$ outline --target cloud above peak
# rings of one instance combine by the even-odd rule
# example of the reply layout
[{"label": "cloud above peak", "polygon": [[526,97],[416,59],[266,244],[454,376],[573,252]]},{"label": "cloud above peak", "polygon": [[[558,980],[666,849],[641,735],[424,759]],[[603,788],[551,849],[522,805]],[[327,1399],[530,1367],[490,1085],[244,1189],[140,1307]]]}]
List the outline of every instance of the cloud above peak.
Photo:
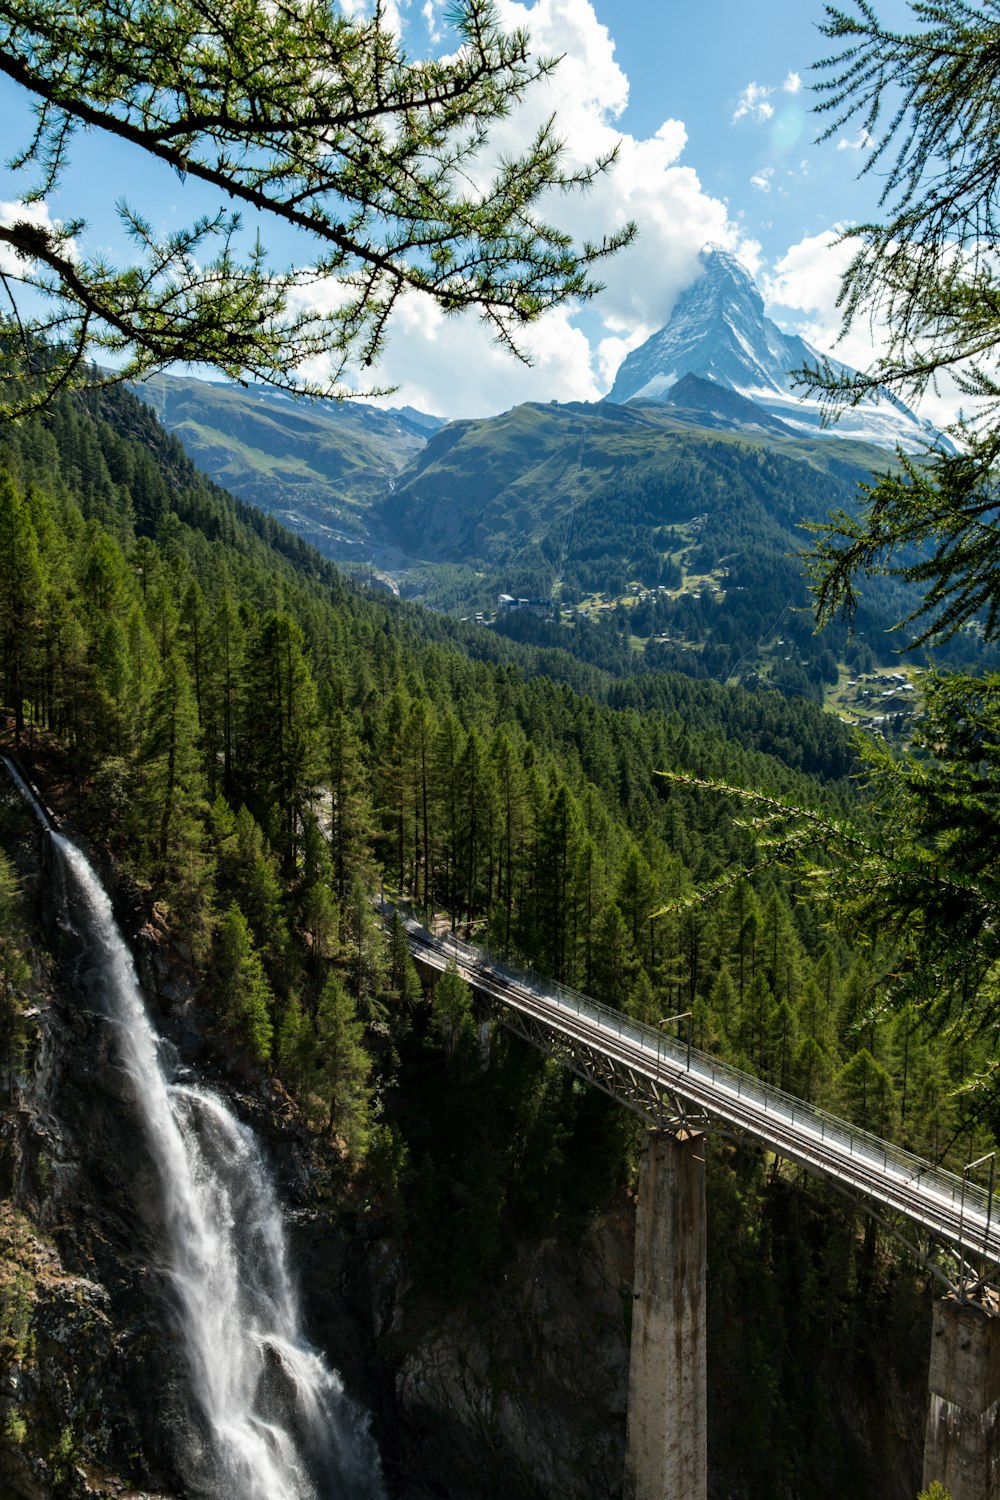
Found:
[{"label": "cloud above peak", "polygon": [[[595,242],[634,219],[640,232],[634,244],[594,269],[605,289],[586,306],[555,309],[525,332],[524,347],[533,365],[523,366],[494,344],[488,331],[473,314],[445,317],[426,297],[407,296],[393,319],[380,369],[370,373],[379,384],[398,387],[385,404],[407,404],[451,418],[489,415],[526,400],[596,400],[607,390],[624,355],[667,321],[678,294],[697,278],[700,247],[711,240],[753,261],[758,248],[741,235],[724,201],[706,192],[696,171],[684,162],[688,134],[682,121],[664,117],[649,134],[630,134],[619,126],[629,101],[629,80],[616,59],[613,39],[588,0],[498,0],[500,20],[505,29],[526,28],[535,54],[563,59],[490,134],[490,161],[509,160],[528,148],[536,131],[554,114],[559,138],[565,143],[564,167],[570,172],[618,150],[614,165],[585,193],[554,193],[541,207],[541,214],[571,234],[575,243]],[[490,174],[488,161],[475,167],[476,182],[483,185]]]}]

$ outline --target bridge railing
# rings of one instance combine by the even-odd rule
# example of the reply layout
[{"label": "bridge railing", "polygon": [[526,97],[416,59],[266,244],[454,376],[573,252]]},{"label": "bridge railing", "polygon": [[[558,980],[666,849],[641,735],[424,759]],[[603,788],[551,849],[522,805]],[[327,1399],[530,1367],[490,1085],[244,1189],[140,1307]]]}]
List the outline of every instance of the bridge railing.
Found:
[{"label": "bridge railing", "polygon": [[401,902],[397,908],[409,929],[420,929],[433,944],[475,968],[487,968],[493,975],[546,998],[557,998],[566,1009],[650,1054],[650,1074],[660,1080],[664,1065],[672,1069],[668,1082],[683,1094],[683,1075],[719,1088],[781,1121],[810,1127],[820,1140],[903,1178],[905,1182],[966,1211],[995,1223],[988,1192],[976,1184],[782,1090],[696,1048],[691,1048],[663,1032],[557,981],[553,981],[481,947],[466,943],[452,934],[436,937]]}]

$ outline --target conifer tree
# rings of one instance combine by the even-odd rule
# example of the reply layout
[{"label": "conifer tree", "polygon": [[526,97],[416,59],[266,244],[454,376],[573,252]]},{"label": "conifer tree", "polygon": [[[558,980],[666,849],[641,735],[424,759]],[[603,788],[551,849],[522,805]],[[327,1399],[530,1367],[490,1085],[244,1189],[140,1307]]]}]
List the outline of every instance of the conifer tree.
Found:
[{"label": "conifer tree", "polygon": [[255,948],[248,923],[237,905],[233,902],[220,920],[215,946],[214,967],[222,1020],[249,1055],[258,1062],[266,1062],[271,1053],[273,1028],[270,1014],[273,1001],[260,956]]},{"label": "conifer tree", "polygon": [[895,1119],[895,1095],[891,1078],[887,1070],[873,1058],[867,1048],[861,1047],[840,1070],[836,1083],[838,1095],[849,1118],[875,1134],[886,1137],[891,1135]]},{"label": "conifer tree", "polygon": [[248,644],[244,665],[242,713],[242,775],[253,804],[262,815],[272,815],[286,868],[293,868],[304,815],[311,803],[316,776],[316,689],[305,658],[303,630],[286,611],[268,613]]},{"label": "conifer tree", "polygon": [[442,1045],[450,1057],[455,1053],[463,1039],[467,1040],[474,1030],[471,989],[459,974],[454,961],[450,962],[435,984],[431,998],[433,1023]]},{"label": "conifer tree", "polygon": [[533,855],[533,874],[537,907],[534,945],[546,970],[559,981],[572,982],[576,972],[578,933],[578,893],[575,881],[583,834],[579,811],[567,786],[560,782],[553,790],[540,812]]},{"label": "conifer tree", "polygon": [[[51,228],[26,211],[0,226],[0,243],[15,251],[15,268],[2,274],[15,314],[5,340],[9,363],[4,407],[14,413],[51,400],[63,386],[138,379],[177,361],[210,364],[232,379],[257,379],[314,394],[339,393],[345,370],[369,368],[381,352],[388,322],[404,292],[422,292],[447,314],[469,308],[515,353],[520,330],[548,308],[595,293],[590,267],[631,238],[631,225],[578,249],[541,211],[553,190],[587,187],[609,165],[614,153],[581,170],[566,170],[555,122],[544,123],[523,151],[488,164],[491,130],[555,64],[533,56],[524,32],[504,33],[491,0],[463,0],[449,16],[454,28],[446,56],[418,63],[407,58],[380,5],[368,19],[331,6],[238,0],[223,13],[203,0],[123,0],[112,27],[91,9],[53,10],[46,0],[12,0],[0,10],[0,72],[36,106],[36,128],[13,157],[36,198],[70,190],[73,134],[81,126],[209,188],[230,206],[159,235],[137,206],[117,206],[135,261],[118,267],[79,248],[84,222],[71,213]],[[263,248],[277,228],[299,240],[299,267],[274,266]],[[261,235],[247,247],[240,234],[239,209],[252,215]],[[309,298],[310,288],[331,278],[338,284],[334,298]],[[300,372],[307,361],[330,372],[309,381]],[[37,339],[51,333],[58,338],[41,358]]]},{"label": "conifer tree", "polygon": [[315,1086],[327,1109],[327,1130],[343,1138],[351,1155],[363,1155],[367,1144],[371,1115],[371,1097],[367,1082],[371,1071],[371,1060],[363,1044],[364,1026],[358,1016],[355,1004],[336,975],[331,974],[323,987],[316,1013]]},{"label": "conifer tree", "polygon": [[36,536],[27,504],[9,474],[0,472],[0,647],[2,662],[4,700],[13,710],[16,742],[20,741],[25,725],[25,705],[32,677],[37,667],[44,583]]},{"label": "conifer tree", "polygon": [[456,902],[464,907],[467,925],[471,926],[474,917],[489,904],[492,883],[488,873],[497,807],[497,791],[491,765],[474,726],[469,732],[456,771],[458,786],[458,820],[456,832]]},{"label": "conifer tree", "polygon": [[143,820],[149,831],[154,876],[185,927],[187,937],[197,949],[205,941],[211,867],[201,817],[207,810],[198,739],[197,714],[186,670],[178,653],[172,649],[164,662],[160,682],[152,698],[149,725],[140,753],[144,774],[141,801]]},{"label": "conifer tree", "polygon": [[417,698],[411,704],[403,730],[404,751],[409,765],[410,799],[412,822],[412,876],[410,884],[417,903],[427,910],[432,908],[431,872],[434,865],[431,844],[431,749],[434,726],[428,703],[422,698]]},{"label": "conifer tree", "polygon": [[720,1034],[730,1044],[737,1034],[739,1026],[738,1002],[736,988],[728,966],[723,964],[716,975],[710,995],[710,1010]]},{"label": "conifer tree", "polygon": [[205,744],[211,790],[215,791],[219,775],[218,768],[221,759],[221,787],[227,797],[235,796],[235,749],[238,731],[241,684],[246,631],[235,606],[230,588],[225,584],[214,607],[208,641],[206,669],[207,707],[205,717]]},{"label": "conifer tree", "polygon": [[438,720],[431,754],[431,780],[433,804],[433,825],[431,836],[435,858],[435,871],[432,882],[438,901],[451,912],[453,931],[457,923],[457,902],[455,884],[455,866],[459,833],[460,788],[459,781],[459,763],[465,746],[465,735],[456,713],[449,709]]},{"label": "conifer tree", "polygon": [[510,948],[514,921],[515,892],[517,884],[516,871],[527,836],[526,796],[523,769],[509,737],[503,729],[497,729],[490,747],[490,757],[493,765],[497,789],[498,812],[496,873],[497,901],[501,915],[499,926],[499,945],[504,953]]},{"label": "conifer tree", "polygon": [[390,988],[405,1007],[413,1007],[423,1000],[423,989],[410,952],[407,930],[397,911],[393,911],[389,927],[389,964],[387,977]]},{"label": "conifer tree", "polygon": [[361,742],[343,709],[333,705],[327,696],[324,700],[322,735],[323,768],[328,789],[330,814],[329,833],[335,890],[339,901],[343,902],[354,880],[369,875],[368,848],[371,829]]}]

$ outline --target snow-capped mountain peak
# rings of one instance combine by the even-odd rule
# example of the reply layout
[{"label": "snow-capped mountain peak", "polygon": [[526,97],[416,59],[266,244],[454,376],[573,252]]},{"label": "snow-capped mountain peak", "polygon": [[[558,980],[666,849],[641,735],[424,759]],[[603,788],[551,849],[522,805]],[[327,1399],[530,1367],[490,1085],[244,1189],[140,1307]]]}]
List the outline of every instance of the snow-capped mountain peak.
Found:
[{"label": "snow-capped mountain peak", "polygon": [[[823,428],[821,403],[793,378],[793,371],[822,362],[823,356],[799,336],[786,334],[765,314],[763,298],[747,269],[733,256],[722,248],[710,247],[702,252],[700,277],[679,296],[667,324],[624,359],[606,399],[619,405],[635,400],[663,401],[679,379],[689,374],[723,385],[752,401],[795,430],[811,434],[864,439],[884,446],[920,450],[939,435],[890,394],[846,410],[835,424]],[[834,368],[847,368],[832,360]]]}]

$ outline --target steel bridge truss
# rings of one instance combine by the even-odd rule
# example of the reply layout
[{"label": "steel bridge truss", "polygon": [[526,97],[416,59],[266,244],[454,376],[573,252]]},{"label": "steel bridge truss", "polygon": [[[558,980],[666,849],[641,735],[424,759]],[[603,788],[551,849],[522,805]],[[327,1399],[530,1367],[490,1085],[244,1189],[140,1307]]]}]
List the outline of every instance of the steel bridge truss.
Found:
[{"label": "steel bridge truss", "polygon": [[[493,1021],[642,1118],[651,1127],[679,1134],[698,1129],[739,1143],[751,1142],[760,1148],[759,1137],[699,1108],[646,1073],[610,1056],[603,1050],[481,992]],[[993,1281],[1000,1262],[986,1262],[972,1256],[970,1249],[938,1239],[902,1214],[877,1205],[870,1197],[804,1162],[791,1158],[801,1169],[836,1188],[856,1208],[872,1219],[952,1294],[966,1298],[997,1299],[986,1282]]]},{"label": "steel bridge truss", "polygon": [[607,1053],[601,1048],[544,1023],[541,1019],[494,1000],[490,1007],[493,1018],[506,1029],[643,1118],[652,1127],[676,1132],[716,1128],[706,1111],[693,1106],[679,1094],[648,1074]]},{"label": "steel bridge truss", "polygon": [[404,914],[414,958],[439,972],[452,961],[500,1025],[640,1116],[650,1127],[678,1132],[702,1129],[738,1142],[750,1141],[829,1183],[881,1226],[958,1297],[991,1296],[987,1281],[995,1282],[1000,1263],[1000,1214],[993,1216],[993,1196],[970,1183],[756,1079],[566,987],[516,969],[457,939],[435,937],[410,915]]}]

